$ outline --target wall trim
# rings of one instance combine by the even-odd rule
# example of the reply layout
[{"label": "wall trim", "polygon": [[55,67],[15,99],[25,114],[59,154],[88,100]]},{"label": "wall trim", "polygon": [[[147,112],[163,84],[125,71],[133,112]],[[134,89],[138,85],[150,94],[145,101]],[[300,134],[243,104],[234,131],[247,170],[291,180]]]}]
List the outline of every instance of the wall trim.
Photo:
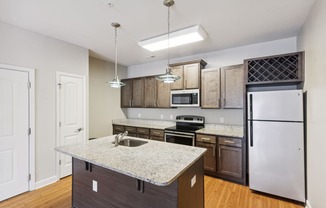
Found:
[{"label": "wall trim", "polygon": [[306,200],[306,204],[305,208],[312,208],[308,200]]},{"label": "wall trim", "polygon": [[47,178],[40,181],[36,182],[36,187],[34,188],[38,189],[46,186],[56,182],[57,181],[57,177],[56,176],[52,176],[52,177]]}]

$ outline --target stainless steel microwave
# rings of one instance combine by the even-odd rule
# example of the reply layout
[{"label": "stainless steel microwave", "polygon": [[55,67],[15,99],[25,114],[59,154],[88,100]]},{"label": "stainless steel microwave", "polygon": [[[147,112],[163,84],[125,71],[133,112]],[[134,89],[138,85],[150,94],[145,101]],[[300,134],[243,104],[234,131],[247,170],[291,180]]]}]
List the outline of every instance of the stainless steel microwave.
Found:
[{"label": "stainless steel microwave", "polygon": [[199,89],[195,89],[191,90],[175,90],[171,91],[171,98],[170,96],[171,107],[199,107],[200,105],[200,96]]}]

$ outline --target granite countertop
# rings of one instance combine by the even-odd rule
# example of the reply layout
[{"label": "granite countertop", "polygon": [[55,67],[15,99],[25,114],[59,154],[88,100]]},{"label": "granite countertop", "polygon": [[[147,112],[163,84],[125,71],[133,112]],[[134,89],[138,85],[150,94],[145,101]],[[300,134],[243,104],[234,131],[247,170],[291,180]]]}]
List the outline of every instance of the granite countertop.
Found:
[{"label": "granite countertop", "polygon": [[175,122],[171,121],[150,120],[134,119],[117,119],[112,121],[112,124],[118,125],[131,126],[139,127],[156,129],[160,129],[164,130],[165,128],[170,127],[175,125]]},{"label": "granite countertop", "polygon": [[[113,147],[114,135],[93,140],[87,141],[87,142],[69,145],[55,148],[56,151],[69,155],[78,159],[86,161],[91,163],[117,172],[123,174],[160,186],[166,186],[172,183],[176,179],[189,167],[202,156],[203,156],[207,149],[203,148],[175,144],[137,138],[134,139],[146,141],[149,143],[136,147],[131,147],[121,146]],[[133,137],[126,136],[124,139]]]},{"label": "granite countertop", "polygon": [[196,131],[196,133],[209,134],[223,136],[239,137],[242,138],[243,136],[243,126],[228,125],[212,124],[205,124],[205,128]]}]

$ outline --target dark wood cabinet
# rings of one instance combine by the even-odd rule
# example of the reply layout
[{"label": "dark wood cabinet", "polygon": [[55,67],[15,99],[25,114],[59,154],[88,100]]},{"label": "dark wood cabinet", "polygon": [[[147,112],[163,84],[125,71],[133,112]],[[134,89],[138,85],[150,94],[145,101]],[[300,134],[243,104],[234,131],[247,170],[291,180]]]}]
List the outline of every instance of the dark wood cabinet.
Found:
[{"label": "dark wood cabinet", "polygon": [[218,173],[224,176],[229,177],[230,175],[231,179],[242,179],[243,177],[243,164],[242,143],[242,139],[238,138],[226,137],[219,137],[218,154]]},{"label": "dark wood cabinet", "polygon": [[243,138],[228,137],[222,136],[202,134],[196,134],[196,146],[208,149],[204,156],[204,165],[205,173],[209,175],[239,183],[246,184],[245,164],[245,160],[244,151],[245,145],[243,145]]},{"label": "dark wood cabinet", "polygon": [[156,87],[156,78],[153,76],[149,76],[151,77],[145,77],[145,101],[144,99],[145,104],[144,104],[146,108],[155,108],[156,106]]},{"label": "dark wood cabinet", "polygon": [[205,68],[206,64],[207,64],[205,61],[201,60],[193,60],[195,61],[191,61],[185,62],[172,64],[170,65],[172,74],[178,75],[182,78],[171,84],[171,90],[196,89],[200,89],[200,83],[201,75],[200,73],[201,69]]},{"label": "dark wood cabinet", "polygon": [[[158,186],[140,180],[87,162],[74,158],[73,157],[72,182],[72,207],[80,208],[85,207],[93,207],[100,208],[117,207],[132,208],[136,207],[149,208],[167,208],[165,207],[174,208],[204,208],[204,183],[203,162],[202,157],[198,160],[187,169],[173,182],[169,185],[165,186]],[[196,186],[191,186],[190,180],[196,175]],[[93,183],[97,182],[97,191],[93,191]]]},{"label": "dark wood cabinet", "polygon": [[209,69],[203,69],[201,72],[201,80],[202,78],[201,85],[201,108],[220,108],[220,99],[221,95],[220,84],[220,69],[218,68],[211,68]]},{"label": "dark wood cabinet", "polygon": [[170,106],[170,84],[167,84],[160,81],[157,81],[156,95],[157,96],[156,103],[156,107],[159,108],[169,108]]},{"label": "dark wood cabinet", "polygon": [[122,133],[125,131],[125,126],[119,125],[113,125],[113,134],[117,134]]},{"label": "dark wood cabinet", "polygon": [[216,172],[217,168],[216,146],[216,136],[209,135],[197,134],[196,137],[196,146],[206,148],[207,150],[207,151],[204,156],[204,169],[208,171]]},{"label": "dark wood cabinet", "polygon": [[121,91],[121,106],[122,108],[135,107],[144,107],[144,78],[134,78],[132,79],[126,79],[122,80],[126,85],[122,87],[121,88],[120,93]]}]

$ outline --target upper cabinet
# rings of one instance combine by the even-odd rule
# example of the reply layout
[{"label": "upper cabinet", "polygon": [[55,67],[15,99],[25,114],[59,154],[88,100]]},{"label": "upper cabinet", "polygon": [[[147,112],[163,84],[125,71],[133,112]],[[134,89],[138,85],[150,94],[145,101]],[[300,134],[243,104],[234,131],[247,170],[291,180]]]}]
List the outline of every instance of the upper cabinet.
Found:
[{"label": "upper cabinet", "polygon": [[223,108],[243,108],[243,104],[244,82],[244,71],[242,63],[241,65],[237,65],[226,67],[222,67],[221,70],[221,94],[222,98],[221,100]]},{"label": "upper cabinet", "polygon": [[157,103],[156,96],[156,83],[157,81],[154,76],[150,76],[152,77],[145,77],[145,107],[151,108],[156,107],[156,101]]},{"label": "upper cabinet", "polygon": [[194,60],[196,61],[185,62],[173,64],[170,65],[172,74],[177,75],[178,75],[182,78],[171,84],[171,90],[195,89],[201,88],[200,87],[200,72],[207,64],[205,61],[201,60]]},{"label": "upper cabinet", "polygon": [[170,85],[168,84],[164,84],[163,82],[156,80],[155,76],[151,76],[149,77],[145,77],[145,95],[144,100],[145,106],[143,107],[150,108],[169,108],[170,106]]},{"label": "upper cabinet", "polygon": [[243,65],[235,65],[233,66],[223,67],[221,68],[203,69],[201,73],[202,78],[201,85],[201,107],[204,108],[242,108],[243,104],[244,72]]},{"label": "upper cabinet", "polygon": [[126,79],[122,80],[126,85],[122,87],[121,88],[121,106],[122,108],[129,107],[144,107],[144,78],[135,78],[133,79]]},{"label": "upper cabinet", "polygon": [[271,56],[244,60],[246,74],[246,85],[263,85],[278,84],[276,85],[285,84],[295,84],[300,83],[304,81],[304,52],[296,52],[298,53],[293,53]]}]

